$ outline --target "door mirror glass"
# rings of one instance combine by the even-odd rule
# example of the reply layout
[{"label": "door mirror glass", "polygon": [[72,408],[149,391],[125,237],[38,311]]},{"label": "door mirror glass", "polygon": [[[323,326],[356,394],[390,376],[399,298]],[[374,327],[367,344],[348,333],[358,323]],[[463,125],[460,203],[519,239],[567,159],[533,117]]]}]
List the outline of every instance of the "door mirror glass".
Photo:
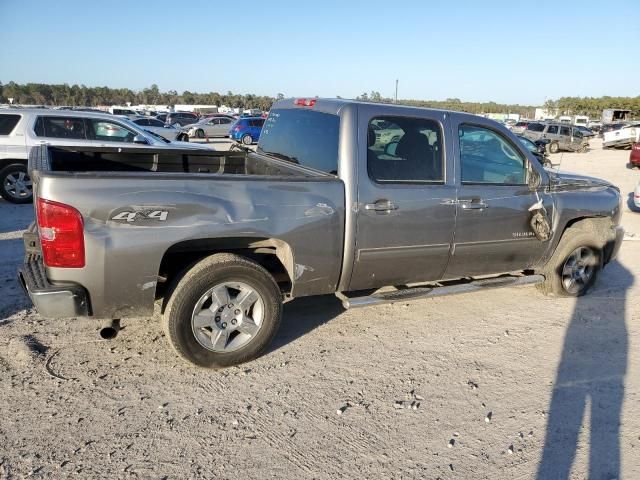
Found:
[{"label": "door mirror glass", "polygon": [[140,144],[148,144],[148,142],[146,138],[142,135],[136,135],[133,139],[133,143]]}]

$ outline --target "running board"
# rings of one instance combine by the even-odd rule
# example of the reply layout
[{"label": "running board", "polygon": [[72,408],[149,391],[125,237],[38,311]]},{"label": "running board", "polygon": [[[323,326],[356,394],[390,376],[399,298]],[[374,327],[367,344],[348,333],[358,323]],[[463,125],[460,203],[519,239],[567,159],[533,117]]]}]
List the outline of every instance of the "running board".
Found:
[{"label": "running board", "polygon": [[342,302],[344,309],[356,308],[426,298],[430,298],[504,287],[521,286],[542,283],[545,279],[544,275],[534,274],[533,275],[513,276],[505,276],[475,280],[469,282],[454,285],[438,286],[430,287],[420,286],[380,293],[368,296],[354,297],[348,297],[340,292],[335,294]]}]

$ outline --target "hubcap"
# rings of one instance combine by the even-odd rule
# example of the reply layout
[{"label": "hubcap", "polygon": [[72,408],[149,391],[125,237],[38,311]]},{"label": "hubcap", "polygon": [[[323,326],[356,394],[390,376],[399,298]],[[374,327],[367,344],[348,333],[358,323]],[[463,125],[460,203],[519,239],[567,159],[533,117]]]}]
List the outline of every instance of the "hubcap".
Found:
[{"label": "hubcap", "polygon": [[562,271],[562,283],[564,288],[568,293],[573,294],[579,293],[586,288],[594,274],[597,263],[597,256],[591,248],[587,247],[579,247],[571,253],[565,262]]},{"label": "hubcap", "polygon": [[192,314],[191,324],[193,333],[199,344],[210,351],[219,352],[231,352],[244,346],[256,335],[262,326],[264,315],[264,303],[261,297],[252,287],[240,282],[227,282],[216,285],[206,292],[196,304]]},{"label": "hubcap", "polygon": [[4,188],[7,193],[14,198],[20,199],[29,197],[32,193],[32,182],[30,178],[26,173],[20,171],[16,171],[7,175],[4,180]]}]

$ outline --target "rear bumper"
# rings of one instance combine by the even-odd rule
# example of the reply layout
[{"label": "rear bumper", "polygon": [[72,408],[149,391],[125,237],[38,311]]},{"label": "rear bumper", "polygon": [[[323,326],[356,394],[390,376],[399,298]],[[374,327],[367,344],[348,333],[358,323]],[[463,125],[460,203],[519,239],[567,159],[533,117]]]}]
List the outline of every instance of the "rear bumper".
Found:
[{"label": "rear bumper", "polygon": [[56,285],[50,284],[46,277],[44,266],[40,257],[33,255],[26,255],[24,265],[18,270],[18,278],[25,292],[29,297],[40,315],[46,318],[64,318],[84,316],[89,316],[90,312],[88,297],[86,290],[78,285]]}]

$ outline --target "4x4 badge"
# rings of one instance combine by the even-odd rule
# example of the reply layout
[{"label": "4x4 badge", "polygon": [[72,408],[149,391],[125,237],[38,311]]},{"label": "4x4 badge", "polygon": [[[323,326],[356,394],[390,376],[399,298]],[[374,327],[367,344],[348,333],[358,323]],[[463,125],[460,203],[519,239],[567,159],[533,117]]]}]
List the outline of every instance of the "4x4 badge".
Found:
[{"label": "4x4 badge", "polygon": [[111,220],[124,221],[132,223],[138,220],[145,219],[155,220],[160,221],[166,221],[168,215],[168,211],[158,210],[148,210],[146,211],[124,211],[119,213],[111,218]]}]

